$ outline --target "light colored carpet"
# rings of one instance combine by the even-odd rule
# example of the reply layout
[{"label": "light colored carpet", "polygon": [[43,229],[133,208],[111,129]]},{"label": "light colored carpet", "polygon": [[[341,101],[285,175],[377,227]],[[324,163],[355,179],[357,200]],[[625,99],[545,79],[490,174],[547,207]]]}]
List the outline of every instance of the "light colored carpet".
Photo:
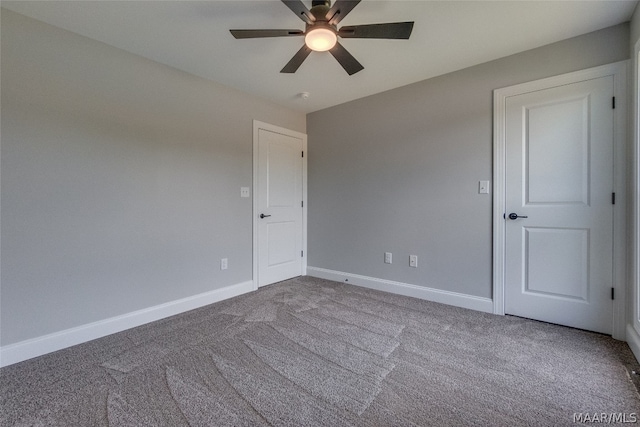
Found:
[{"label": "light colored carpet", "polygon": [[574,425],[574,414],[640,414],[640,400],[627,372],[636,363],[627,345],[606,336],[518,318],[496,316],[303,276],[263,288],[258,291],[8,367],[0,369],[0,425],[121,426],[459,426],[549,426]]}]

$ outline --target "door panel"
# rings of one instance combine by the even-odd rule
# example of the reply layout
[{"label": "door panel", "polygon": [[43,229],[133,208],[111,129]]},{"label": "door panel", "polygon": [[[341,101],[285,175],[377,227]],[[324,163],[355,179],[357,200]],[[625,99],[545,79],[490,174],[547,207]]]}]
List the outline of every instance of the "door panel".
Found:
[{"label": "door panel", "polygon": [[524,240],[525,265],[524,292],[530,294],[588,302],[589,290],[589,229],[564,229],[523,227],[525,235]]},{"label": "door panel", "polygon": [[[505,313],[611,334],[613,305],[609,294],[613,283],[613,210],[610,197],[613,190],[613,111],[611,107],[613,92],[613,77],[607,76],[512,96],[506,99],[506,206]],[[520,217],[511,221],[509,213],[517,213]]]},{"label": "door panel", "polygon": [[297,147],[297,140],[290,141],[286,140],[282,135],[283,141],[274,141],[278,134],[266,135],[264,130],[261,130],[261,137],[268,141],[268,150],[266,168],[267,168],[266,175],[268,182],[268,186],[266,207],[271,208],[290,208],[295,205],[299,205],[298,182],[300,177],[296,176],[301,163],[300,156],[301,149]]},{"label": "door panel", "polygon": [[301,138],[265,129],[258,129],[258,213],[258,274],[258,285],[262,286],[302,275],[302,239],[303,233],[302,186],[302,156],[303,142]]},{"label": "door panel", "polygon": [[299,262],[300,255],[297,251],[296,239],[297,237],[297,225],[295,221],[281,222],[272,221],[266,224],[267,236],[267,253],[268,251],[267,267],[272,268],[283,264]]},{"label": "door panel", "polygon": [[525,180],[526,204],[588,204],[589,185],[589,96],[582,96],[577,99],[571,99],[532,106],[526,109],[526,136],[525,147],[526,175]]}]

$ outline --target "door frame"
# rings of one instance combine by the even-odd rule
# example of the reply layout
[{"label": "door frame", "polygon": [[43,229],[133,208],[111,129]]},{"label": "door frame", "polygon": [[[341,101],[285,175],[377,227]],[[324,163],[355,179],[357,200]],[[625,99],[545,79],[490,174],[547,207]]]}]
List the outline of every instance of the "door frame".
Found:
[{"label": "door frame", "polygon": [[493,180],[494,184],[493,193],[493,313],[500,315],[505,314],[506,222],[503,216],[506,211],[506,102],[509,97],[544,89],[607,76],[613,76],[615,97],[613,146],[614,152],[613,179],[616,196],[613,215],[613,286],[615,290],[615,298],[613,302],[612,334],[613,338],[624,340],[626,323],[626,285],[626,189],[627,105],[627,72],[629,60],[623,61],[494,90],[493,105],[494,110],[493,123]]},{"label": "door frame", "polygon": [[307,161],[308,157],[307,142],[307,135],[302,133],[256,120],[253,120],[253,172],[252,221],[253,233],[252,254],[252,274],[253,290],[257,290],[259,282],[258,234],[258,191],[259,187],[258,178],[259,150],[259,131],[260,129],[302,139],[302,150],[304,154],[301,159],[302,161],[302,238],[301,247],[303,252],[302,261],[302,275],[306,275],[307,269]]},{"label": "door frame", "polygon": [[640,358],[640,349],[637,345],[638,332],[640,334],[640,39],[634,45],[632,85],[633,91],[633,118],[631,121],[633,142],[631,151],[632,155],[631,188],[631,205],[632,223],[631,230],[633,230],[631,248],[630,282],[633,287],[633,292],[631,292],[633,300],[632,307],[632,324],[636,332],[635,336],[627,338],[635,338],[636,346],[631,346],[637,358]]}]

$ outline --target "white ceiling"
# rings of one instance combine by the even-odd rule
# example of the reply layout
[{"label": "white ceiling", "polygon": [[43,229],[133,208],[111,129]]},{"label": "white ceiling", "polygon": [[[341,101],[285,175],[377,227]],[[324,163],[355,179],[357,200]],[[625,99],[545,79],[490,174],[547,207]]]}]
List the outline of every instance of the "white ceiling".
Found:
[{"label": "white ceiling", "polygon": [[[637,5],[637,0],[541,1],[491,1],[363,0],[338,26],[401,21],[416,21],[410,40],[343,39],[342,43],[366,68],[350,77],[328,52],[313,52],[295,74],[280,74],[280,70],[303,44],[300,37],[235,40],[228,29],[272,28],[304,29],[304,23],[278,0],[189,1],[2,1],[2,7],[80,34],[153,60],[258,96],[295,110],[310,112],[565,39],[628,21]],[[298,95],[309,91],[310,97],[305,100]],[[303,0],[307,7],[311,8],[311,0]]]}]

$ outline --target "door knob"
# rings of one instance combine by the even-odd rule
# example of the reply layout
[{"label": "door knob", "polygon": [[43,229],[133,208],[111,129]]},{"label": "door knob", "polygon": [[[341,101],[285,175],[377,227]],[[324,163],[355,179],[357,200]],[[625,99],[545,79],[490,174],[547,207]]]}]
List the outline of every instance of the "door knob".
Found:
[{"label": "door knob", "polygon": [[521,216],[515,213],[510,213],[508,216],[509,219],[514,220],[518,219],[519,218],[528,218],[528,216]]},{"label": "door knob", "polygon": [[260,217],[261,219],[272,216],[270,215],[260,214]]}]

